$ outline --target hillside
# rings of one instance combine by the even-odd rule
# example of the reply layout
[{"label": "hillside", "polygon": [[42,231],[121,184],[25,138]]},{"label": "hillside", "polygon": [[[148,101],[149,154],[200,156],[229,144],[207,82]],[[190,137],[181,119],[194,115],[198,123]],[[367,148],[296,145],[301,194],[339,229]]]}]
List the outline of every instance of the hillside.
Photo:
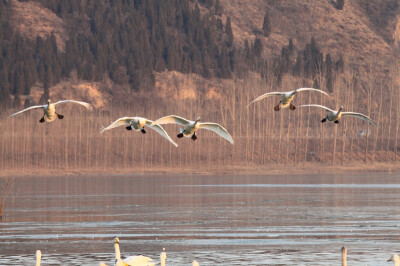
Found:
[{"label": "hillside", "polygon": [[[126,6],[127,11],[121,11],[121,3],[95,5],[92,1],[83,2],[69,1],[26,1],[8,0],[2,9],[6,14],[2,25],[10,25],[15,32],[28,40],[21,44],[23,62],[1,69],[2,77],[1,88],[10,92],[11,96],[26,99],[25,94],[31,94],[31,88],[35,88],[34,94],[52,95],[62,81],[62,88],[76,88],[77,79],[84,84],[92,82],[100,84],[99,88],[106,88],[104,98],[108,98],[109,90],[114,90],[113,97],[118,97],[128,86],[135,91],[159,91],[161,95],[170,95],[172,91],[184,90],[173,97],[193,97],[213,79],[243,78],[243,74],[249,71],[259,72],[264,77],[269,70],[273,78],[279,76],[276,86],[281,87],[281,79],[294,71],[297,56],[301,55],[307,65],[307,47],[313,37],[317,46],[311,64],[325,64],[326,58],[318,59],[329,54],[333,64],[342,56],[348,72],[355,73],[359,79],[367,79],[365,70],[374,66],[388,71],[398,58],[400,31],[400,8],[396,0],[381,0],[370,3],[362,0],[346,1],[344,10],[338,10],[332,0],[314,1],[269,1],[257,0],[244,2],[239,0],[199,1],[179,1],[162,13],[156,11],[169,1],[149,2],[132,7]],[[117,33],[112,27],[130,26],[129,9],[149,20],[135,31],[126,28]],[[256,40],[261,40],[261,56],[246,54],[245,40],[249,41],[252,54]],[[262,34],[262,24],[267,9],[271,23],[271,34],[267,37]],[[173,12],[182,12],[183,23],[177,18],[176,22],[163,26],[166,17],[170,17]],[[285,59],[282,53],[291,38],[296,52]],[[14,33],[6,43],[4,28],[2,31],[3,50],[8,49],[7,44],[18,41]],[[310,73],[296,73],[313,82],[320,70],[316,69]],[[226,21],[230,18],[233,36],[233,45],[229,44]],[[212,91],[225,91],[225,82],[217,82]],[[183,87],[192,81],[195,73],[197,81],[190,85],[190,93]],[[18,60],[19,54],[12,57],[0,59],[4,62]],[[262,59],[268,59],[269,66],[262,67]],[[71,73],[74,69],[78,75],[72,82]],[[178,83],[173,80],[179,72],[182,74]],[[145,39],[136,43],[141,33]],[[37,47],[30,51],[29,42]],[[32,60],[23,54],[32,53]],[[132,35],[132,39],[125,39],[126,34]],[[340,77],[339,73],[333,73],[333,78]],[[152,36],[161,30],[161,36]],[[192,12],[190,21],[186,17]],[[146,27],[150,27],[150,32],[146,32]],[[137,47],[144,50],[135,51]],[[107,34],[107,42],[103,37]],[[21,84],[21,76],[25,77]],[[37,96],[29,98],[37,100]]]}]

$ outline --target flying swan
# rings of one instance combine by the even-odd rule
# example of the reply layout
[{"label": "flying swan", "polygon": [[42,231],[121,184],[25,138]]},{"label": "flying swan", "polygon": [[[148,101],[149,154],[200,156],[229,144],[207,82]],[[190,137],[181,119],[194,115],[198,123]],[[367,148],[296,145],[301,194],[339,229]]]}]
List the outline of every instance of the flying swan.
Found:
[{"label": "flying swan", "polygon": [[195,141],[197,138],[196,133],[199,128],[206,129],[212,131],[220,136],[224,138],[232,144],[235,144],[231,136],[225,128],[220,125],[216,123],[204,122],[206,123],[200,122],[200,116],[194,121],[187,120],[184,118],[174,115],[169,115],[171,116],[166,116],[159,119],[151,123],[151,125],[168,124],[172,123],[181,125],[181,126],[185,127],[180,129],[180,133],[176,136],[179,138],[186,137],[191,137],[191,139]]},{"label": "flying swan", "polygon": [[56,113],[55,108],[60,105],[66,103],[75,103],[79,104],[83,106],[87,109],[89,110],[93,110],[93,107],[88,103],[79,101],[71,100],[62,100],[55,103],[50,103],[50,101],[48,98],[47,103],[48,104],[42,105],[40,105],[32,106],[17,112],[9,116],[10,117],[11,117],[29,110],[42,108],[44,112],[44,113],[43,117],[38,121],[41,123],[46,122],[50,122],[54,121],[58,116],[59,119],[63,119],[64,117],[63,115]]},{"label": "flying swan", "polygon": [[151,124],[153,121],[140,117],[121,117],[123,118],[119,118],[108,126],[109,127],[104,128],[104,127],[100,130],[100,134],[107,130],[124,125],[129,125],[125,127],[128,130],[133,130],[138,131],[140,130],[144,135],[146,132],[144,128],[146,126],[154,130],[169,141],[176,147],[178,147],[178,145],[171,139],[167,133],[160,125],[156,125],[152,126]]},{"label": "flying swan", "polygon": [[120,252],[119,243],[119,239],[117,236],[114,240],[115,254],[115,266],[127,266],[131,265],[132,266],[152,266],[156,265],[153,263],[151,258],[145,256],[139,255],[141,256],[132,256],[128,257],[123,260],[122,261]]},{"label": "flying swan", "polygon": [[291,110],[295,110],[296,108],[291,102],[293,99],[296,93],[302,91],[316,91],[324,94],[328,96],[329,96],[327,93],[321,90],[312,88],[299,88],[292,91],[284,92],[269,92],[262,95],[258,97],[254,100],[247,106],[249,106],[253,103],[261,100],[267,97],[275,95],[281,96],[281,99],[278,105],[277,104],[274,108],[275,111],[279,111],[281,107],[282,108],[287,108],[288,106]]},{"label": "flying swan", "polygon": [[367,116],[363,114],[354,112],[342,112],[343,106],[340,106],[339,110],[338,111],[332,110],[324,106],[315,104],[308,104],[304,105],[297,106],[299,107],[318,107],[324,109],[328,111],[328,113],[325,118],[320,121],[323,123],[327,121],[333,122],[337,124],[339,123],[339,119],[343,116],[351,116],[367,121],[371,123],[375,126],[377,126],[376,122]]}]

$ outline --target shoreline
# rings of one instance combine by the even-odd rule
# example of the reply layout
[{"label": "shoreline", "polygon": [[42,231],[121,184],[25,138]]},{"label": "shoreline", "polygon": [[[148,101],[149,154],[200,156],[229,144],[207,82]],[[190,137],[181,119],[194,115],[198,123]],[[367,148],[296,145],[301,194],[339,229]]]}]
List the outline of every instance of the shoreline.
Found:
[{"label": "shoreline", "polygon": [[41,169],[37,168],[23,169],[3,169],[0,172],[0,178],[13,177],[45,176],[49,177],[56,176],[74,176],[119,175],[161,175],[165,174],[186,175],[268,175],[286,175],[291,174],[295,175],[314,174],[348,174],[379,173],[387,174],[396,173],[400,173],[400,163],[363,163],[357,162],[357,163],[345,165],[325,165],[313,163],[309,163],[294,165],[290,164],[284,165],[250,165],[228,166],[209,166],[203,165],[191,167],[168,167],[164,166],[156,167],[147,167],[116,169],[106,168],[108,169],[91,169],[87,168],[79,169]]}]

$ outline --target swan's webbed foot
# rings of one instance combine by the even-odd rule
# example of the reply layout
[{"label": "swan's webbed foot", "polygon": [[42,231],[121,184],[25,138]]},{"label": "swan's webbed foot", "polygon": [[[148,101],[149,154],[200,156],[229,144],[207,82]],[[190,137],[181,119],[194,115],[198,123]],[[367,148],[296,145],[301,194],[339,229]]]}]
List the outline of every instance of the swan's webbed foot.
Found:
[{"label": "swan's webbed foot", "polygon": [[278,104],[278,105],[274,107],[275,112],[276,111],[279,111],[280,109],[280,104]]},{"label": "swan's webbed foot", "polygon": [[63,115],[56,113],[58,118],[61,119],[65,118],[64,117]]},{"label": "swan's webbed foot", "polygon": [[130,125],[126,127],[126,130],[132,130],[132,127]]},{"label": "swan's webbed foot", "polygon": [[44,115],[39,121],[40,123],[44,123],[45,122]]},{"label": "swan's webbed foot", "polygon": [[183,133],[181,133],[177,135],[178,138],[182,138],[184,136]]},{"label": "swan's webbed foot", "polygon": [[335,124],[339,124],[339,120],[335,120],[334,122]]},{"label": "swan's webbed foot", "polygon": [[290,107],[289,105],[290,110],[294,110],[297,108],[292,104],[290,102]]},{"label": "swan's webbed foot", "polygon": [[144,128],[142,128],[141,131],[143,134],[146,134],[146,132]]},{"label": "swan's webbed foot", "polygon": [[322,123],[326,122],[327,119],[325,118],[321,120],[321,124]]},{"label": "swan's webbed foot", "polygon": [[194,142],[197,138],[198,137],[194,134],[196,133],[194,133],[191,138]]}]

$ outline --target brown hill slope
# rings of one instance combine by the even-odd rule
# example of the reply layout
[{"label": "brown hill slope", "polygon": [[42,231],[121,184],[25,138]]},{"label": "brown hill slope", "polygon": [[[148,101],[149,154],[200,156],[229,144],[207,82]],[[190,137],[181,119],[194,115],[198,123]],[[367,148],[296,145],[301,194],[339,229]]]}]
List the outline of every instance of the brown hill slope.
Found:
[{"label": "brown hill slope", "polygon": [[[232,25],[236,42],[242,44],[246,38],[252,40],[257,35],[262,38],[268,53],[279,54],[282,46],[287,44],[291,37],[295,45],[302,50],[307,42],[314,36],[323,53],[329,53],[335,57],[339,54],[343,54],[351,62],[355,64],[361,64],[374,57],[391,57],[393,53],[393,47],[397,45],[400,31],[399,22],[399,13],[390,8],[395,1],[391,0],[373,1],[368,10],[364,1],[360,0],[352,1],[347,1],[344,10],[336,10],[334,1],[328,0],[289,1],[284,0],[278,1],[270,1],[256,0],[252,1],[230,0],[221,0],[225,16],[230,16],[232,20]],[[272,29],[271,35],[267,38],[260,35],[266,9],[268,10]]]}]

